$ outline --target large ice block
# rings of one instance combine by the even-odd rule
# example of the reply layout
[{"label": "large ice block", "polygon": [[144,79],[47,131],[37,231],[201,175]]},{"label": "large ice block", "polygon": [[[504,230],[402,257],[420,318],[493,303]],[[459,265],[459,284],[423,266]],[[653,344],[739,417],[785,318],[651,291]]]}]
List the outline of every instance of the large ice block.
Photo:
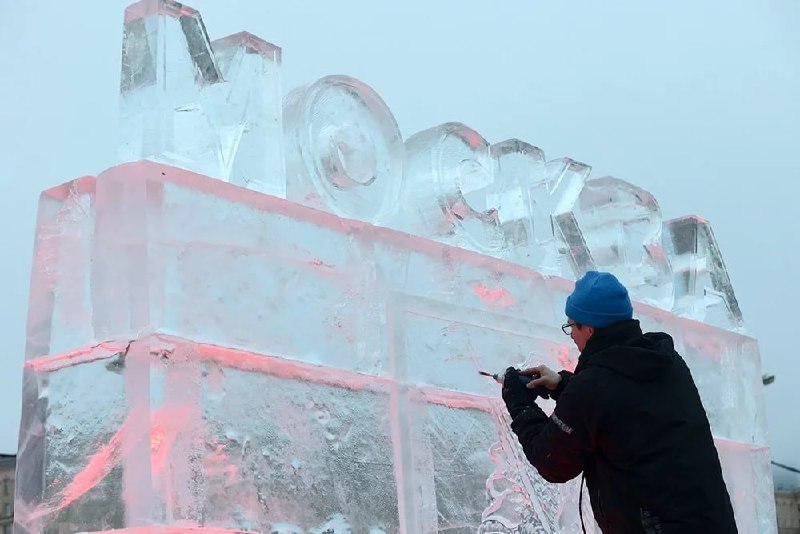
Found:
[{"label": "large ice block", "polygon": [[[18,525],[29,532],[50,531],[55,525],[72,531],[99,530],[159,523],[176,527],[214,527],[268,532],[269,525],[296,524],[305,529],[321,525],[339,513],[359,532],[378,526],[388,532],[397,530],[397,500],[394,479],[388,384],[315,366],[288,365],[279,359],[164,338],[147,337],[124,347],[101,345],[90,351],[31,361],[27,369],[47,384],[44,401],[47,405],[44,485],[39,489],[42,505],[32,510],[19,505]],[[84,400],[93,398],[97,407],[87,411]],[[370,505],[362,498],[371,494]]]},{"label": "large ice block", "polygon": [[487,205],[496,208],[503,231],[505,250],[492,254],[526,266],[546,275],[569,275],[563,252],[557,245],[555,228],[570,210],[577,199],[591,170],[589,166],[564,158],[546,162],[543,151],[515,138],[491,145],[491,152],[495,162],[492,187],[485,191]]},{"label": "large ice block", "polygon": [[373,223],[384,223],[393,217],[396,212],[403,178],[404,150],[400,131],[392,113],[377,93],[365,83],[347,76],[327,76],[309,85],[295,89],[286,98],[284,104],[285,123],[284,127],[287,150],[287,199],[334,213],[341,216],[355,218]]},{"label": "large ice block", "polygon": [[[48,190],[41,196],[32,279],[16,516],[21,533],[55,532],[59,523],[74,531],[164,528],[192,531],[323,532],[329,528],[366,532],[480,531],[485,532],[578,532],[577,485],[554,486],[544,483],[525,461],[508,424],[497,384],[476,372],[541,362],[556,368],[574,368],[578,353],[559,327],[572,283],[513,263],[394,230],[350,220],[162,164],[139,161]],[[765,438],[757,343],[750,338],[636,303],[636,313],[646,327],[672,332],[694,373],[716,437],[737,443],[738,450],[764,450]],[[754,476],[769,477],[769,468],[756,461],[749,472],[726,466],[729,487],[745,487]],[[768,510],[745,495],[737,506],[752,509],[758,525],[769,524]],[[752,517],[736,514],[743,526]]]},{"label": "large ice block", "polygon": [[769,448],[765,446],[755,446],[719,439],[715,441],[723,470],[723,475],[730,495],[739,533],[777,534],[775,497],[771,474],[771,458]]},{"label": "large ice block", "polygon": [[[290,524],[303,533],[336,517],[354,531],[415,532],[476,529],[497,523],[512,527],[557,526],[561,520],[561,487],[544,482],[524,460],[498,399],[381,379],[157,335],[124,346],[102,345],[94,349],[30,361],[27,368],[48,383],[45,401],[48,405],[46,456],[49,464],[40,498],[48,505],[32,508],[20,506],[19,527],[31,532],[48,531],[50,524],[73,531],[97,531],[149,522],[144,515],[131,522],[131,515],[151,511],[153,519],[178,528],[271,531]],[[102,411],[86,412],[80,400],[90,396],[102,403]]]},{"label": "large ice block", "polygon": [[742,315],[726,268],[709,222],[697,216],[688,216],[664,222],[663,242],[671,260],[674,280],[674,312],[680,315],[733,330],[743,331],[744,327]]},{"label": "large ice block", "polygon": [[285,188],[281,115],[280,48],[248,33],[240,33],[210,42],[199,12],[172,0],[141,0],[126,8],[125,17],[120,88],[120,138],[119,153],[121,161],[154,160],[189,169],[267,193],[284,196]]},{"label": "large ice block", "polygon": [[[32,509],[19,506],[18,526],[29,532],[47,531],[49,521],[72,531],[109,529],[127,524],[135,510],[152,512],[138,522],[160,521],[181,530],[274,532],[292,525],[292,532],[306,532],[333,520],[355,531],[426,532],[445,530],[492,532],[581,532],[576,508],[578,480],[566,485],[548,484],[525,462],[499,399],[416,385],[156,335],[125,346],[103,345],[91,350],[29,361],[27,368],[48,384],[47,455],[49,468],[44,474],[44,506]],[[724,440],[716,440],[741,532],[769,533],[773,516],[768,449]],[[89,396],[100,402],[100,410],[86,411],[81,401]]]},{"label": "large ice block", "polygon": [[556,241],[556,230],[577,199],[590,171],[590,167],[566,158],[546,162],[540,149],[518,139],[511,139],[491,145],[476,131],[461,123],[447,123],[415,134],[406,141],[406,165],[402,207],[392,226],[422,236],[524,265],[547,275],[566,275],[563,250]]},{"label": "large ice block", "polygon": [[[587,181],[573,209],[577,225],[584,241],[569,243],[573,248],[573,264],[577,270],[574,274],[579,277],[588,270],[604,270],[614,272],[630,291],[632,298],[668,310],[672,309],[673,301],[672,274],[670,264],[661,242],[662,221],[660,207],[652,194],[625,181],[612,177],[604,177]],[[586,250],[578,250],[585,245]]]},{"label": "large ice block", "polygon": [[463,247],[484,252],[502,249],[505,245],[500,221],[496,206],[488,205],[484,190],[493,184],[493,164],[489,143],[476,131],[461,123],[448,123],[413,134],[405,143],[406,159],[403,203],[397,226],[412,233],[442,240]]}]

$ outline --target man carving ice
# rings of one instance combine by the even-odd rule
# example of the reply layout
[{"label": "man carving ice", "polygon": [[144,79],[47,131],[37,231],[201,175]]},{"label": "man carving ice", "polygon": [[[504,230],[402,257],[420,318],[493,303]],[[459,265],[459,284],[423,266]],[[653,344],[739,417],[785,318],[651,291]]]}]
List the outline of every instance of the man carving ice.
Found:
[{"label": "man carving ice", "polygon": [[[583,472],[596,520],[604,533],[703,533],[724,534],[738,532],[708,420],[689,370],[674,348],[672,338],[664,333],[642,333],[638,320],[631,319],[633,312],[627,289],[610,273],[590,271],[577,282],[566,303],[567,323],[562,326],[581,352],[575,372],[556,372],[543,365],[519,371],[510,367],[504,377],[503,398],[513,421],[511,427],[517,435],[529,461],[547,481],[563,483]],[[536,404],[532,388],[543,385],[557,403],[550,419]],[[519,378],[519,374],[537,377],[526,386]]]}]

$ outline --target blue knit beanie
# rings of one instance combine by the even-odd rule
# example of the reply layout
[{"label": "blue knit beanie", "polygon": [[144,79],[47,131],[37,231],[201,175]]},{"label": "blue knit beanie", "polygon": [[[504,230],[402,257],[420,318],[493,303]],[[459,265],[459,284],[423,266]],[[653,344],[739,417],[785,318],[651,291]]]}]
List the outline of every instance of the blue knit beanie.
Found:
[{"label": "blue knit beanie", "polygon": [[567,299],[565,309],[566,316],[578,323],[596,328],[602,328],[623,320],[632,318],[633,309],[627,290],[613,274],[607,272],[589,271],[576,282],[574,291]]}]

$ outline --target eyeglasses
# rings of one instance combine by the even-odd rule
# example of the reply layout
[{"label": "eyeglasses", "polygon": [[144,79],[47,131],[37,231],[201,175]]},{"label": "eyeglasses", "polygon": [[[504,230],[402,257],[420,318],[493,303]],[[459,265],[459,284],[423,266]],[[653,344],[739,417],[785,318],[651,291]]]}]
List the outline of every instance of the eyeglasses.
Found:
[{"label": "eyeglasses", "polygon": [[571,335],[571,331],[572,327],[579,326],[579,324],[577,323],[566,323],[561,326],[561,328],[565,335]]}]

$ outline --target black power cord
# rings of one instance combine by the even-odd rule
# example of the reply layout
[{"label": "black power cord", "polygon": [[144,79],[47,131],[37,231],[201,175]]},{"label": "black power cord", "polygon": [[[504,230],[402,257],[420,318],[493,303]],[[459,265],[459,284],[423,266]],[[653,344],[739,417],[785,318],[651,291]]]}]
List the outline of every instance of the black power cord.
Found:
[{"label": "black power cord", "polygon": [[792,472],[800,474],[800,469],[799,469],[789,466],[772,461],[771,460],[771,464],[781,468],[789,471]]}]

